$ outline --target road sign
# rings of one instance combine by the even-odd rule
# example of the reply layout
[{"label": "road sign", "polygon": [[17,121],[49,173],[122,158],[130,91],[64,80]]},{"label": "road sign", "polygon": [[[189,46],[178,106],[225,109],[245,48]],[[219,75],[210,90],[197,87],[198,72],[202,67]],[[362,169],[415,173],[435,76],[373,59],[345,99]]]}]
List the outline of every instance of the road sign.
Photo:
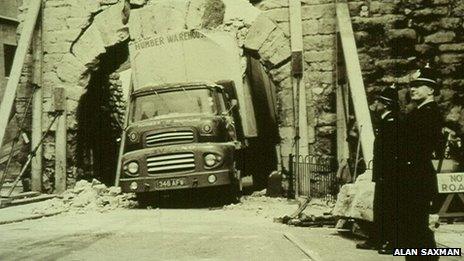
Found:
[{"label": "road sign", "polygon": [[438,189],[439,193],[464,193],[464,173],[462,172],[458,172],[456,173],[439,173],[437,176],[438,185]]}]

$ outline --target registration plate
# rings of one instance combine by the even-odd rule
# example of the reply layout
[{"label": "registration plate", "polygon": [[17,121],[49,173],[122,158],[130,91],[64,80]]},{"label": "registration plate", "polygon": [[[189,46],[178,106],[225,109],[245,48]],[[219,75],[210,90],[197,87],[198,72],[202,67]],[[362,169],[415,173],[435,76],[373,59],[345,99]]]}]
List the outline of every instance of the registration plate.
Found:
[{"label": "registration plate", "polygon": [[182,187],[186,186],[186,182],[185,178],[173,178],[171,179],[165,179],[159,180],[157,181],[158,187],[159,188],[169,188]]}]

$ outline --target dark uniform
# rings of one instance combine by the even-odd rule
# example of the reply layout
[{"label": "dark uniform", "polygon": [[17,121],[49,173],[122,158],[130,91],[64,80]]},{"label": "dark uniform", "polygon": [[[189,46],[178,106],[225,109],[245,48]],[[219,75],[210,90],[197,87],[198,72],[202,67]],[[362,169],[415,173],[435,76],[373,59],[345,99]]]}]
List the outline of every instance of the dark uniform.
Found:
[{"label": "dark uniform", "polygon": [[374,243],[381,245],[389,241],[391,248],[396,244],[397,218],[397,202],[398,190],[397,192],[398,180],[397,175],[399,170],[398,165],[398,150],[399,144],[398,127],[399,123],[397,113],[395,112],[389,112],[379,123],[378,128],[376,128],[376,136],[374,142],[373,173],[373,179],[375,186],[373,210],[374,216],[374,226],[373,237]]},{"label": "dark uniform", "polygon": [[430,210],[430,201],[437,195],[437,188],[436,173],[431,161],[433,153],[441,140],[441,117],[436,102],[431,102],[425,104],[421,107],[412,111],[406,116],[405,123],[404,143],[402,147],[402,151],[401,192],[401,201],[400,206],[402,210],[400,231],[402,236],[401,245],[405,247],[437,247],[432,232],[428,226],[428,222]]},{"label": "dark uniform", "polygon": [[[424,103],[406,115],[402,136],[404,139],[401,146],[401,159],[399,204],[400,210],[399,221],[399,232],[400,246],[404,248],[435,248],[436,244],[433,233],[429,228],[429,216],[431,208],[430,203],[438,193],[437,188],[436,173],[431,161],[433,156],[433,152],[438,148],[441,140],[441,136],[442,120],[437,103],[434,100]],[[437,84],[433,74],[430,68],[426,66],[423,71],[418,71],[419,74],[417,79],[410,82],[413,86],[417,84],[415,88],[422,88],[424,85],[435,90],[433,94],[437,94]],[[424,257],[406,257],[407,260],[420,258],[424,261]],[[428,257],[427,260],[437,260],[439,257]]]}]

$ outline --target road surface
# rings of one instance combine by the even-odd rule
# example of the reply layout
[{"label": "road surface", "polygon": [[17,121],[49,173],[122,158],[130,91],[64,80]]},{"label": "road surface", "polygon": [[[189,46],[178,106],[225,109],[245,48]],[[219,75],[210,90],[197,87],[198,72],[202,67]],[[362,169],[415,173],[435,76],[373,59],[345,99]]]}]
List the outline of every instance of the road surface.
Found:
[{"label": "road surface", "polygon": [[[374,251],[355,250],[355,240],[341,237],[333,228],[311,228],[293,227],[273,222],[273,218],[288,214],[297,209],[297,204],[283,199],[273,199],[261,197],[246,199],[243,204],[216,208],[201,207],[193,208],[120,209],[102,213],[95,211],[87,211],[82,214],[72,213],[61,214],[56,216],[10,224],[0,225],[0,260],[312,260],[295,245],[285,238],[284,234],[290,235],[322,260],[405,260],[388,256],[380,256]],[[6,213],[7,209],[0,209],[0,214]]]}]

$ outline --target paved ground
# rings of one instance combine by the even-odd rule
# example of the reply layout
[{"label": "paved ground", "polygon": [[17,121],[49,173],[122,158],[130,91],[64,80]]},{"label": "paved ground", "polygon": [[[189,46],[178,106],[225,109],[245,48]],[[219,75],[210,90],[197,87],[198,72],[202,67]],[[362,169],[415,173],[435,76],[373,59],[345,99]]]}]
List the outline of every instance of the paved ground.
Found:
[{"label": "paved ground", "polygon": [[[200,208],[120,209],[103,213],[89,211],[83,214],[67,213],[56,216],[10,224],[0,225],[0,260],[176,260],[310,260],[300,249],[284,237],[284,233],[294,237],[312,252],[323,260],[404,260],[390,256],[381,256],[372,251],[355,250],[356,241],[339,235],[334,228],[300,228],[274,223],[272,218],[292,213],[296,208],[296,202],[289,202],[283,199],[272,199],[260,197],[246,199],[243,204],[221,208]],[[23,214],[27,212],[26,206],[0,209],[0,219],[20,210]],[[448,231],[454,235],[460,235],[455,231]]]}]

